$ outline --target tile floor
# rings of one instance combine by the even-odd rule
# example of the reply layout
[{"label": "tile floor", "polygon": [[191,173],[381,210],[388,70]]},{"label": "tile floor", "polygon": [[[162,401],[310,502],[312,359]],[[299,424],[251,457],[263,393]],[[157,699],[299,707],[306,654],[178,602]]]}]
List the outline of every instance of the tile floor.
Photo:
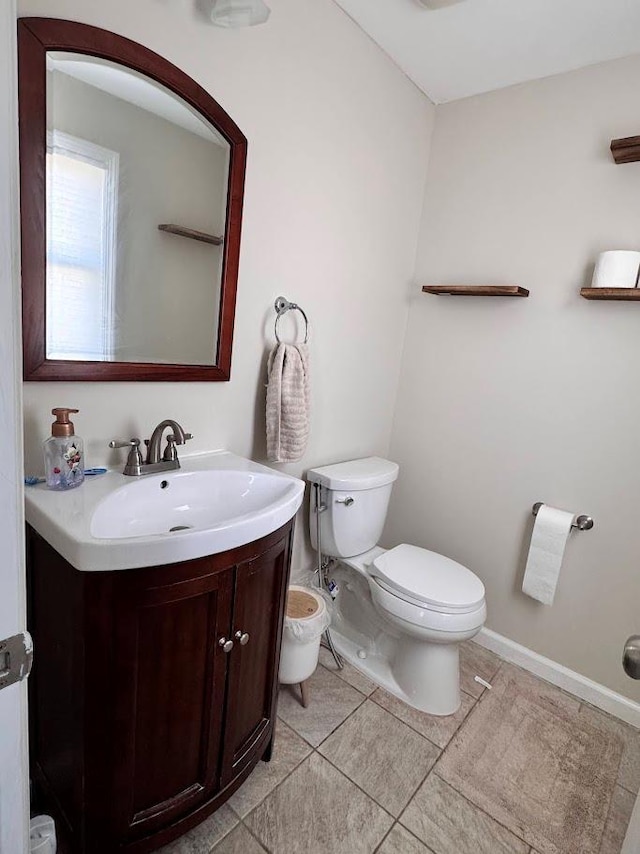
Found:
[{"label": "tile floor", "polygon": [[[640,782],[640,732],[507,663],[471,642],[461,652],[462,707],[455,716],[440,719],[416,711],[378,688],[350,665],[338,672],[327,650],[321,650],[320,666],[310,681],[311,703],[303,709],[293,688],[281,688],[275,752],[271,763],[260,763],[249,779],[219,811],[181,839],[162,849],[162,854],[434,854],[619,854]],[[490,692],[474,680],[475,674],[492,683]]]}]

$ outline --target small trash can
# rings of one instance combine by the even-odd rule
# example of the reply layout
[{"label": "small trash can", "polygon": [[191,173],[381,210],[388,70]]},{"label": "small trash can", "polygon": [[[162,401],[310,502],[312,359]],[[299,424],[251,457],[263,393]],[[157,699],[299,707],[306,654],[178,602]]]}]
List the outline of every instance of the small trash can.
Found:
[{"label": "small trash can", "polygon": [[284,684],[301,684],[303,706],[307,707],[307,696],[304,683],[315,671],[318,661],[321,637],[331,622],[327,604],[321,593],[316,590],[292,584],[288,590],[279,673],[279,681]]},{"label": "small trash can", "polygon": [[30,854],[56,854],[57,846],[54,820],[46,815],[40,815],[31,819],[30,824]]}]

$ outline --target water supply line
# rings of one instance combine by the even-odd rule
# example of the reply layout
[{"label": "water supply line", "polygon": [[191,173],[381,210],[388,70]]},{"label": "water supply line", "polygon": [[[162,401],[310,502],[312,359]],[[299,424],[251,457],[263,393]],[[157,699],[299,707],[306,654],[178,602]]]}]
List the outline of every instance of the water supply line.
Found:
[{"label": "water supply line", "polygon": [[[323,564],[323,559],[321,547],[321,533],[320,514],[326,509],[326,505],[322,505],[321,500],[321,485],[318,483],[314,483],[315,506],[316,522],[316,537],[318,585],[321,590],[328,593]],[[330,629],[328,627],[323,634],[326,641],[326,645],[331,653],[339,670],[343,669],[344,665],[343,660],[336,650],[331,637]]]}]

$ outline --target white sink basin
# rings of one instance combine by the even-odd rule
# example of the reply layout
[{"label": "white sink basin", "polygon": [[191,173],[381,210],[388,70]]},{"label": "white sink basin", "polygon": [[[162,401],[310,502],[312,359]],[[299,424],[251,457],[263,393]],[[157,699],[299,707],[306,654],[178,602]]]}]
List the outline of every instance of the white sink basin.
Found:
[{"label": "white sink basin", "polygon": [[301,505],[304,489],[303,481],[225,452],[183,458],[181,470],[134,478],[115,472],[89,479],[79,488],[63,493],[48,491],[45,485],[26,488],[26,516],[29,523],[77,569],[88,571],[136,568],[177,562],[222,552],[253,541],[278,529],[293,517]]},{"label": "white sink basin", "polygon": [[90,529],[92,536],[101,539],[140,537],[170,533],[184,534],[184,530],[227,530],[231,527],[247,526],[252,529],[258,517],[269,513],[291,498],[292,491],[296,491],[295,483],[271,473],[232,470],[178,471],[141,479],[118,488],[98,504],[93,513]]}]

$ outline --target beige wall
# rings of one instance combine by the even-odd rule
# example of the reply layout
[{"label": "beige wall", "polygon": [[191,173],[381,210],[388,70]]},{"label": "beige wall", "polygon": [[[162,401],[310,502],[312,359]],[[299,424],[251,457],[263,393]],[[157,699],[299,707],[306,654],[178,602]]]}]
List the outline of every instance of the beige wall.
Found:
[{"label": "beige wall", "polygon": [[[230,383],[162,384],[25,384],[25,423],[27,471],[41,471],[40,442],[48,435],[51,406],[66,405],[81,409],[74,423],[87,441],[89,464],[120,461],[121,453],[111,456],[105,445],[113,436],[146,436],[163,417],[176,417],[194,436],[190,450],[224,448],[262,460],[265,454],[264,423],[265,352],[273,341],[274,299],[281,293],[303,305],[312,322],[313,428],[305,460],[285,468],[297,475],[313,465],[370,453],[387,454],[407,313],[407,293],[412,279],[433,111],[432,105],[331,0],[269,0],[272,12],[268,25],[239,31],[216,28],[194,19],[193,4],[184,0],[110,0],[21,0],[21,15],[52,15],[102,26],[145,44],[183,68],[214,95],[248,137],[248,161],[232,376]],[[311,560],[301,549],[307,520],[301,514],[294,563],[295,570]]]},{"label": "beige wall", "polygon": [[118,152],[117,250],[114,331],[114,354],[117,361],[213,364],[215,359],[222,248],[160,232],[157,227],[159,223],[174,223],[217,235],[224,233],[228,160],[228,147],[204,138],[143,109],[58,71],[48,73],[49,126]]},{"label": "beige wall", "polygon": [[[589,281],[596,255],[604,249],[640,248],[640,164],[615,166],[607,149],[611,138],[638,134],[640,56],[438,107],[414,287],[390,456],[402,465],[386,533],[388,542],[408,541],[444,552],[475,570],[486,583],[490,628],[638,701],[639,687],[624,676],[619,661],[626,636],[640,630],[640,457],[637,432],[640,421],[640,305],[586,302],[577,292]],[[519,592],[532,523],[531,506],[538,500],[595,517],[595,529],[570,536],[554,607],[540,605]],[[419,293],[420,284],[439,283],[515,283],[531,289],[530,299],[499,300],[435,297]]]}]

